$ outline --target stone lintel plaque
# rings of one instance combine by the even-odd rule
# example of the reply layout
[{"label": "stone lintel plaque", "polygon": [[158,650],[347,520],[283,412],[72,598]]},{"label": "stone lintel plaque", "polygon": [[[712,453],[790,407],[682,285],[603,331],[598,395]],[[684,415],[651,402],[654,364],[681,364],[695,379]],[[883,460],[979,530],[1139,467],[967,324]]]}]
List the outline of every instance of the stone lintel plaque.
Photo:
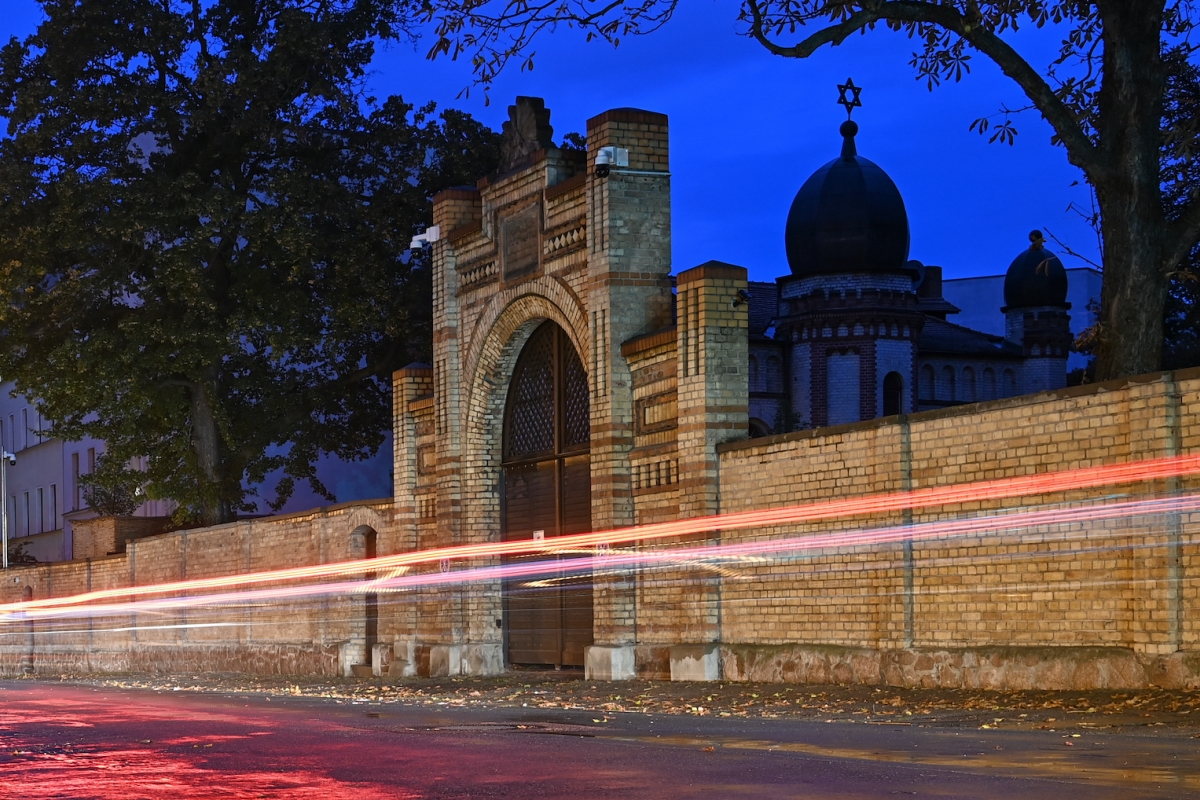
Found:
[{"label": "stone lintel plaque", "polygon": [[537,270],[540,265],[541,245],[541,206],[535,203],[501,219],[499,224],[500,232],[500,249],[502,265],[502,278],[507,280],[527,275]]}]

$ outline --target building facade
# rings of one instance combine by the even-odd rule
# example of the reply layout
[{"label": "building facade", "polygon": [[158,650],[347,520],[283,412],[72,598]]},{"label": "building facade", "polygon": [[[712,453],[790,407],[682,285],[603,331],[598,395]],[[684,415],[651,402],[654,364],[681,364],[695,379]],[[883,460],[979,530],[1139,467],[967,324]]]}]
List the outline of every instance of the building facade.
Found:
[{"label": "building facade", "polygon": [[[974,331],[946,321],[958,309],[942,297],[941,270],[908,259],[908,221],[900,193],[885,172],[856,153],[854,122],[844,124],[842,154],[816,172],[797,194],[785,231],[792,274],[774,283],[748,284],[745,268],[713,261],[672,275],[668,123],[663,115],[632,109],[613,110],[587,121],[587,154],[556,148],[542,101],[520,97],[505,128],[509,157],[501,173],[438,195],[434,202],[435,363],[402,369],[394,379],[396,516],[413,524],[412,548],[533,539],[719,513],[718,445],[741,439],[832,426],[1063,387],[1071,340],[1063,265],[1036,241],[1015,259],[1006,277],[1004,311],[1010,324],[1003,336]],[[625,581],[598,579],[554,592],[522,593],[508,584],[476,598],[459,614],[431,614],[444,628],[424,634],[470,649],[469,661],[487,671],[509,664],[550,664],[620,672],[636,627],[645,632],[650,608]],[[701,614],[688,622],[702,639],[718,621]]]}]

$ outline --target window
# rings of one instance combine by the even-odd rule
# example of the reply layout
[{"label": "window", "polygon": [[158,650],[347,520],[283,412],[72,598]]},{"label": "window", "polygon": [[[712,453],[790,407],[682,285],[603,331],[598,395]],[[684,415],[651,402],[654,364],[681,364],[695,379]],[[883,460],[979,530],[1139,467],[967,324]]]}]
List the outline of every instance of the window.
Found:
[{"label": "window", "polygon": [[975,373],[972,367],[968,366],[963,368],[962,378],[961,399],[967,402],[974,402],[977,400],[976,393],[976,382]]},{"label": "window", "polygon": [[759,370],[757,356],[750,355],[748,365],[748,377],[749,391],[758,391]]},{"label": "window", "polygon": [[766,384],[765,389],[769,392],[782,392],[782,371],[780,359],[776,356],[771,356],[767,358],[766,376],[765,374]]},{"label": "window", "polygon": [[751,418],[748,424],[749,434],[749,438],[759,438],[771,435],[771,428],[762,420],[755,418]]},{"label": "window", "polygon": [[935,375],[934,368],[927,364],[921,367],[920,380],[920,395],[922,399],[931,400],[935,399]]},{"label": "window", "polygon": [[1011,369],[1005,369],[1003,373],[1003,397],[1009,397],[1017,395],[1015,372]]},{"label": "window", "polygon": [[39,487],[36,491],[36,498],[37,502],[35,515],[36,517],[36,526],[38,533],[43,533],[46,531],[45,522],[45,491],[43,487]]},{"label": "window", "polygon": [[29,447],[29,427],[28,408],[24,408],[22,411],[22,440],[21,445],[22,449]]},{"label": "window", "polygon": [[58,522],[58,495],[57,484],[50,484],[49,507],[50,530],[58,530],[60,526]]},{"label": "window", "polygon": [[939,399],[947,401],[954,401],[956,397],[955,376],[954,369],[948,365],[942,368],[941,375],[941,385],[939,388]]},{"label": "window", "polygon": [[882,390],[883,394],[882,403],[883,407],[882,416],[891,416],[900,414],[903,410],[903,379],[899,373],[894,371],[889,373],[884,377]]},{"label": "window", "polygon": [[95,447],[89,447],[87,452],[88,474],[95,472],[96,456]]},{"label": "window", "polygon": [[23,520],[22,531],[23,535],[28,535],[31,531],[30,525],[31,517],[30,510],[30,493],[27,491],[23,493]]},{"label": "window", "polygon": [[72,481],[71,485],[72,499],[72,510],[79,510],[81,506],[80,503],[80,455],[77,451],[71,454]]},{"label": "window", "polygon": [[982,398],[986,400],[996,399],[996,384],[995,373],[992,368],[984,368],[982,375]]}]

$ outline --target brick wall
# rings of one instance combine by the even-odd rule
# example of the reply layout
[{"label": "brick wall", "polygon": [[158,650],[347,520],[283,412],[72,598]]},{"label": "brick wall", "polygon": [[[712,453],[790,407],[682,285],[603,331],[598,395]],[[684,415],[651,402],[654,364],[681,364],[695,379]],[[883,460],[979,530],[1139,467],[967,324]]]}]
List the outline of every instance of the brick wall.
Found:
[{"label": "brick wall", "polygon": [[[812,551],[802,558],[747,570],[746,576],[724,581],[721,592],[722,642],[757,645],[803,644],[875,649],[1017,647],[1121,648],[1143,659],[1164,658],[1200,645],[1200,517],[1185,513],[1175,518],[1175,538],[1162,518],[1110,520],[913,543],[909,553],[902,543]],[[722,510],[729,512],[1143,460],[1194,451],[1200,444],[1200,370],[1189,370],[950,409],[726,445],[720,449]],[[1100,494],[1119,497],[1161,494],[1168,486],[1161,484],[1139,485],[919,509],[909,512],[914,524],[1085,500]],[[724,532],[723,542],[897,525],[906,521],[903,512],[785,527]],[[1187,478],[1177,488],[1194,491],[1200,480]]]},{"label": "brick wall", "polygon": [[[11,637],[0,645],[0,674],[124,671],[192,672],[201,671],[238,671],[265,674],[335,674],[370,659],[365,650],[365,607],[362,595],[340,595],[242,606],[235,603],[220,606],[121,613],[122,597],[90,616],[9,624],[11,630],[24,624],[28,635]],[[216,527],[175,532],[131,540],[124,554],[51,564],[10,568],[0,586],[0,603],[71,596],[96,591],[243,574],[364,558],[365,533],[375,531],[377,555],[389,555],[404,546],[401,530],[393,521],[391,501],[342,505],[276,518],[242,521]],[[380,614],[380,637],[412,633],[402,626],[411,620],[402,612],[383,609]]]}]

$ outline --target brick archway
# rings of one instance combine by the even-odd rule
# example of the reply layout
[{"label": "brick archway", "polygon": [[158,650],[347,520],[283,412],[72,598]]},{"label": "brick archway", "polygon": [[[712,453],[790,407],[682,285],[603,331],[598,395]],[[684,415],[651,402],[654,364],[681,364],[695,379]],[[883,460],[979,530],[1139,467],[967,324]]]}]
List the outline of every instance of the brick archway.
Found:
[{"label": "brick archway", "polygon": [[[569,302],[566,312],[549,297],[528,293],[505,299],[504,293],[496,297],[496,311],[482,318],[494,320],[489,327],[478,326],[465,365],[464,375],[468,386],[463,427],[463,534],[465,542],[474,543],[499,540],[501,519],[499,493],[502,428],[505,400],[516,360],[529,336],[544,321],[551,320],[565,331],[586,367],[588,363],[589,337],[583,311],[570,294],[559,292],[555,300]],[[546,287],[525,285],[526,290]]]}]

